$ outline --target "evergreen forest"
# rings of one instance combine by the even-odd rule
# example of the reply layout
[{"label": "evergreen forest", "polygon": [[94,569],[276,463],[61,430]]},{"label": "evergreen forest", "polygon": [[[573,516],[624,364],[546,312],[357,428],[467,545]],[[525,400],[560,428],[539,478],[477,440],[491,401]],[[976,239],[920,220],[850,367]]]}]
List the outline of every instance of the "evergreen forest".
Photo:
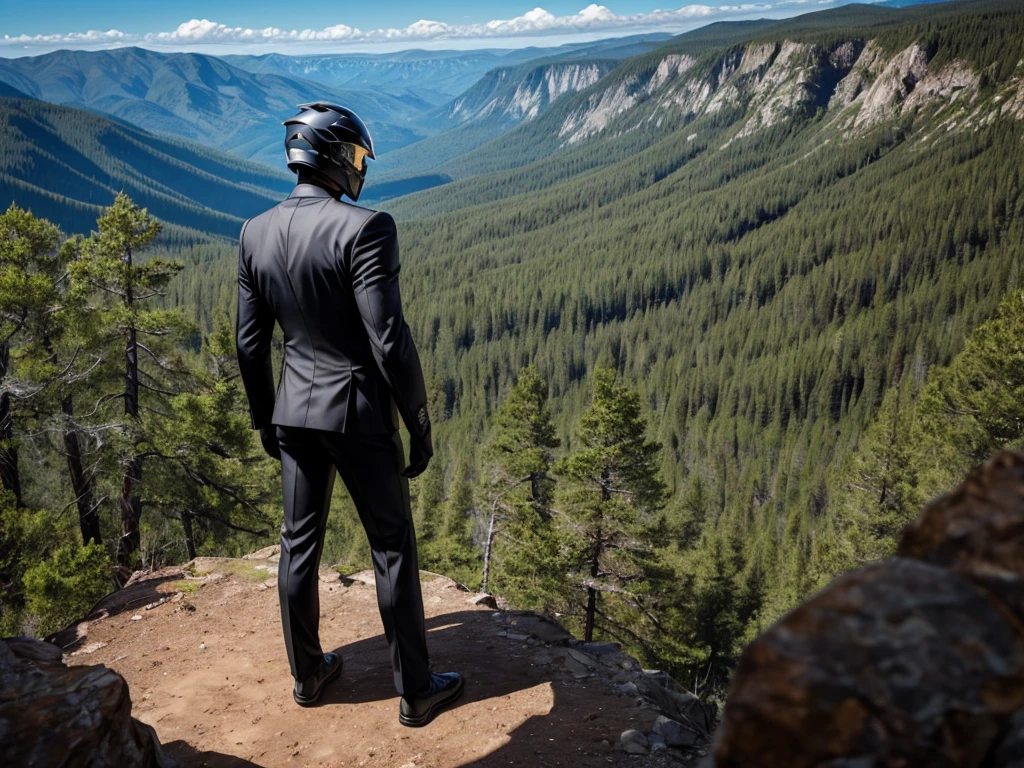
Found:
[{"label": "evergreen forest", "polygon": [[[945,3],[942,11],[841,8],[829,24],[716,25],[620,63],[594,85],[442,167],[449,183],[387,202],[400,230],[402,299],[428,382],[436,456],[411,488],[421,567],[498,596],[510,606],[548,611],[579,637],[619,641],[648,666],[666,669],[701,696],[720,696],[743,645],[838,573],[893,553],[901,529],[921,507],[999,449],[1024,445],[1024,11],[1009,1]],[[66,625],[140,567],[153,568],[203,555],[239,555],[276,542],[281,520],[280,469],[251,430],[233,349],[238,247],[223,234],[238,208],[211,220],[212,200],[185,206],[188,193],[114,193],[97,209],[89,230],[51,223],[49,212],[0,175],[11,204],[0,217],[0,632],[45,635]],[[837,105],[834,93],[768,108],[738,69],[735,99],[712,108],[670,110],[637,95],[599,130],[571,143],[558,133],[617,88],[653,93],[665,55],[692,57],[685,76],[698,85],[761,45],[779,50],[795,39],[820,60],[871,45],[882,60],[918,44],[931,72],[952,66],[977,74],[954,100],[949,93],[904,109],[907,93],[878,120],[857,125],[861,102]],[[348,572],[369,567],[369,548],[342,483],[336,483],[323,560]],[[266,199],[281,179],[239,164],[235,183]],[[169,224],[153,213],[162,204],[196,217]],[[0,115],[32,116],[21,99]]]}]

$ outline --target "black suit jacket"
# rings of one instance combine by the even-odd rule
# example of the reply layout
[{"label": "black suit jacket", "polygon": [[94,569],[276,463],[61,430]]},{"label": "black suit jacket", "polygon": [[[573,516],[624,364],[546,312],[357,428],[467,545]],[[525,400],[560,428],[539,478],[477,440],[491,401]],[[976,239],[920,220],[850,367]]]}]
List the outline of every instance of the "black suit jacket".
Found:
[{"label": "black suit jacket", "polygon": [[[238,269],[237,350],[241,376],[248,399],[251,424],[254,430],[275,424],[342,432],[377,433],[397,430],[396,410],[414,437],[423,437],[429,430],[425,385],[418,355],[403,315],[399,287],[399,253],[395,223],[390,215],[342,202],[314,184],[298,184],[286,200],[245,222],[240,233]],[[285,352],[278,386],[275,393],[271,360],[271,338],[276,320],[282,326]]]}]

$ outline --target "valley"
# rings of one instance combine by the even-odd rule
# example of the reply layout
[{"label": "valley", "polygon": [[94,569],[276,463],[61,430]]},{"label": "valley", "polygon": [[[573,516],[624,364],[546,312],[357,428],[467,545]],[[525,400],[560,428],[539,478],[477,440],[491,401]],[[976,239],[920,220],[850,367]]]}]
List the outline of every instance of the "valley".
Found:
[{"label": "valley", "polygon": [[[547,610],[577,632],[584,621],[579,592],[566,585],[581,567],[558,560],[574,552],[557,523],[580,503],[571,464],[587,446],[585,431],[602,369],[636,397],[640,432],[655,445],[651,467],[665,485],[665,499],[630,516],[629,540],[646,542],[621,583],[609,576],[597,630],[648,664],[706,684],[700,694],[720,699],[743,645],[838,573],[894,552],[894,536],[925,501],[955,485],[984,452],[1024,443],[1018,393],[1024,225],[1024,11],[1012,0],[959,0],[906,7],[850,5],[786,19],[715,23],[671,38],[656,35],[540,49],[292,57],[171,55],[133,49],[0,60],[0,193],[72,233],[88,233],[101,209],[122,189],[168,226],[150,254],[184,262],[158,304],[191,325],[182,348],[201,371],[189,407],[207,415],[201,424],[182,418],[184,402],[164,395],[164,357],[152,363],[155,442],[180,441],[249,492],[234,461],[260,468],[260,497],[248,505],[220,498],[210,483],[183,501],[181,475],[158,473],[145,536],[154,563],[182,563],[191,547],[229,557],[273,542],[280,515],[273,466],[250,438],[229,350],[237,283],[236,235],[242,221],[287,194],[291,177],[280,168],[280,119],[313,93],[353,105],[382,143],[361,202],[389,211],[398,220],[403,301],[428,381],[437,455],[411,489],[424,566],[477,589],[495,496],[492,445],[509,428],[504,409],[517,385],[535,374],[557,443],[545,473],[553,485],[544,515],[522,500],[499,525],[489,589],[517,607]],[[366,568],[369,554],[348,497],[337,490],[323,557],[333,563]],[[49,463],[26,482],[28,496],[45,509],[64,506],[62,463],[51,448],[35,448]],[[104,517],[107,541],[120,530],[113,510]],[[87,449],[99,459],[110,447],[98,441]],[[219,517],[195,516],[209,505]]]}]

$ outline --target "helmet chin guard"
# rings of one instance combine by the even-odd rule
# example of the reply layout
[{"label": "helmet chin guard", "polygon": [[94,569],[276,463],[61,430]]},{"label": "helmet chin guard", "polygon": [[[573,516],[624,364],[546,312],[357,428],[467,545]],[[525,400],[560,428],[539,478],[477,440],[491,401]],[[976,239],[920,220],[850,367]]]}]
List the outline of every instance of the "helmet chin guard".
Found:
[{"label": "helmet chin guard", "polygon": [[365,178],[368,159],[375,159],[372,139],[366,126],[354,112],[344,107],[323,101],[299,105],[300,113],[283,123],[286,129],[285,145],[288,168],[297,172],[304,168],[314,171],[316,175],[324,178],[354,201],[358,200]]}]

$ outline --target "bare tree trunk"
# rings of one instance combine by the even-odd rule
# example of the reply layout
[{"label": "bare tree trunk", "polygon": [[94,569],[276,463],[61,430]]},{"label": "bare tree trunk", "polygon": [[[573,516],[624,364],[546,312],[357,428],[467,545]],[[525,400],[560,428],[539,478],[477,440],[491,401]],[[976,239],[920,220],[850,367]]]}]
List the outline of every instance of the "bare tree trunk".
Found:
[{"label": "bare tree trunk", "polygon": [[193,526],[192,521],[193,517],[192,513],[188,511],[183,511],[181,518],[184,531],[188,558],[191,560],[197,557],[194,538]]},{"label": "bare tree trunk", "polygon": [[[63,433],[63,441],[72,488],[78,510],[80,527],[84,545],[90,542],[101,543],[100,521],[98,511],[93,501],[94,479],[91,475],[86,475],[82,459],[82,453],[78,433],[75,429],[65,426]],[[73,415],[73,397],[69,395],[61,400],[62,413],[67,417],[69,424]]]},{"label": "bare tree trunk", "polygon": [[[73,428],[74,405],[73,395],[68,394],[61,401],[61,411],[64,418],[62,425],[62,439],[73,492],[75,496],[79,519],[80,528],[84,545],[93,540],[97,544],[101,543],[100,523],[97,507],[93,502],[94,478],[85,473],[78,431]],[[54,355],[53,345],[48,333],[43,332],[42,345],[50,355]]]},{"label": "bare tree trunk", "polygon": [[492,504],[487,537],[486,540],[484,556],[482,583],[481,591],[486,593],[489,576],[491,557],[495,532],[495,523],[497,508],[497,498]]},{"label": "bare tree trunk", "polygon": [[[585,642],[591,642],[593,638],[597,601],[597,591],[595,587],[587,586],[587,602],[584,638]],[[592,580],[596,580],[599,573],[599,565],[604,543],[602,527],[599,521],[591,556],[590,573]],[[601,499],[602,505],[607,503],[611,498],[609,471],[606,469],[601,472]]]},{"label": "bare tree trunk", "polygon": [[[117,560],[122,574],[130,574],[135,562],[135,554],[140,547],[141,497],[139,491],[142,478],[142,459],[135,455],[130,458],[124,474],[119,502],[122,532],[119,542]],[[135,327],[131,326],[128,330],[125,352],[125,412],[133,428],[139,425],[139,389],[137,336]],[[124,304],[130,310],[133,303],[132,287],[129,283],[125,290]],[[132,255],[129,249],[124,258],[125,263],[131,268]]]},{"label": "bare tree trunk", "polygon": [[[9,394],[5,393],[0,396],[0,481],[5,489],[14,494],[15,502],[18,507],[24,507],[18,462],[17,449],[11,444],[13,429],[13,417],[11,411]],[[5,378],[7,374],[9,365],[9,345],[5,343],[0,346],[0,379]]]},{"label": "bare tree trunk", "polygon": [[[585,642],[591,642],[593,638],[597,599],[597,590],[592,586],[587,586],[587,602],[584,638]],[[597,539],[594,544],[592,553],[590,573],[592,578],[596,578],[599,571],[599,559],[601,547],[601,539],[602,533],[599,526],[597,533]]]}]

